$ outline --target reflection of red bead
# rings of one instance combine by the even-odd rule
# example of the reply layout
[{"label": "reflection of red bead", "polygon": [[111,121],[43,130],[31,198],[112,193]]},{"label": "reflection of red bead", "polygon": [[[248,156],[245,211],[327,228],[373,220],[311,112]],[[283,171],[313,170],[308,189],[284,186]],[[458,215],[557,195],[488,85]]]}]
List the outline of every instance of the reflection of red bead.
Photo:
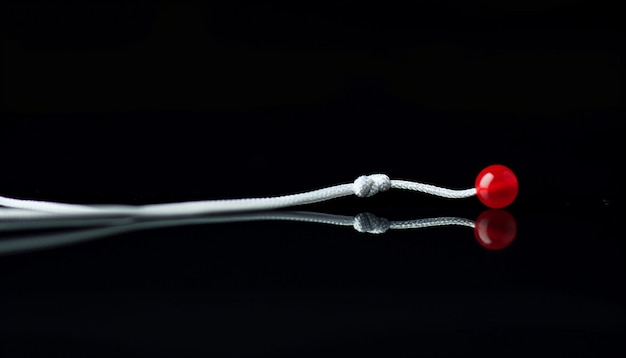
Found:
[{"label": "reflection of red bead", "polygon": [[481,214],[476,221],[474,231],[477,241],[484,247],[491,250],[497,250],[502,249],[510,245],[516,237],[517,227],[516,221],[511,214],[504,210],[489,209]]},{"label": "reflection of red bead", "polygon": [[501,165],[491,165],[482,170],[478,175],[476,179],[475,186],[479,200],[488,207],[493,208],[502,208],[512,203],[518,194],[518,181],[514,173],[508,167]]}]

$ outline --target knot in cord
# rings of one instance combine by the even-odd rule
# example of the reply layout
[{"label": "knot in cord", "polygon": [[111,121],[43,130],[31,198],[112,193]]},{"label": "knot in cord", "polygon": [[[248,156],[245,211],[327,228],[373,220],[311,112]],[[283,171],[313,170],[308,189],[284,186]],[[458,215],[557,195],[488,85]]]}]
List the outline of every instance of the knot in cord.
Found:
[{"label": "knot in cord", "polygon": [[360,232],[365,233],[381,234],[386,232],[390,228],[390,224],[388,220],[384,218],[378,217],[370,213],[359,213],[354,219],[354,223],[353,225],[356,230]]},{"label": "knot in cord", "polygon": [[386,191],[390,189],[391,185],[391,180],[387,175],[383,174],[373,174],[371,175],[363,175],[357,178],[354,182],[354,192],[356,196],[363,197],[370,197],[380,192]]}]

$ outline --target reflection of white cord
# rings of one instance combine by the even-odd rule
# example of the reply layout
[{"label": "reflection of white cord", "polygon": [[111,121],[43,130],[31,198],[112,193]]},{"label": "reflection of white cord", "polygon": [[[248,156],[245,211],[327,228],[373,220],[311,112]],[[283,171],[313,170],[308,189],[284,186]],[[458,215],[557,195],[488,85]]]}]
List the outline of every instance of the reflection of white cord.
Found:
[{"label": "reflection of white cord", "polygon": [[[76,228],[91,225],[100,227],[60,233],[28,236],[0,239],[0,254],[9,254],[36,250],[77,243],[122,233],[140,230],[179,226],[269,220],[280,220],[319,223],[342,226],[351,226],[360,232],[380,234],[390,229],[412,229],[443,226],[463,226],[472,228],[476,225],[472,220],[455,217],[441,217],[402,221],[389,221],[369,213],[361,213],[354,217],[311,212],[291,211],[293,212],[259,212],[191,218],[138,220],[130,218],[112,219],[96,219],[86,220],[82,218],[59,219],[48,217],[25,217],[8,221],[0,220],[0,231],[8,231],[59,228]],[[5,210],[12,209],[0,209],[0,213]]]},{"label": "reflection of white cord", "polygon": [[[82,216],[125,215],[137,217],[181,216],[238,212],[261,210],[268,210],[315,203],[354,194],[360,197],[369,197],[392,188],[415,191],[445,198],[466,198],[476,195],[476,189],[454,190],[421,183],[402,180],[391,180],[387,175],[381,174],[362,175],[352,183],[338,185],[303,193],[273,197],[198,201],[135,206],[125,205],[82,205],[40,201],[15,199],[0,196],[0,205],[9,208],[67,216]],[[24,213],[19,215],[29,215]]]}]

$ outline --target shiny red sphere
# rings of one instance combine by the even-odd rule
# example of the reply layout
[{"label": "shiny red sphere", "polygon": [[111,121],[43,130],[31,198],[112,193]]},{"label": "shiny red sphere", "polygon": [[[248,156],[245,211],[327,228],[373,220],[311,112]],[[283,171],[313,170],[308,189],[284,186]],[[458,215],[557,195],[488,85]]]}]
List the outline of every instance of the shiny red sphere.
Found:
[{"label": "shiny red sphere", "polygon": [[500,250],[510,245],[515,239],[517,231],[517,226],[516,221],[512,215],[505,210],[489,209],[482,213],[475,222],[475,227],[474,231],[477,241],[484,247],[491,250]]},{"label": "shiny red sphere", "polygon": [[488,207],[496,209],[505,207],[511,204],[515,199],[518,193],[518,181],[512,170],[505,166],[501,165],[491,165],[482,170],[478,175],[475,182],[475,187],[479,200]]}]

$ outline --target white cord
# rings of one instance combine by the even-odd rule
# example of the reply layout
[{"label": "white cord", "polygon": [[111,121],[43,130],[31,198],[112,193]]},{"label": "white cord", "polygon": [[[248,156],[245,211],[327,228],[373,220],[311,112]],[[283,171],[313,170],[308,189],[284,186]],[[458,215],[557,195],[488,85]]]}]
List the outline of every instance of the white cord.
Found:
[{"label": "white cord", "polygon": [[362,175],[352,183],[338,185],[303,193],[273,197],[236,199],[195,201],[175,203],[155,204],[137,206],[125,205],[82,205],[30,200],[16,199],[0,196],[0,205],[9,208],[66,216],[111,216],[158,217],[200,215],[277,209],[314,203],[351,195],[362,197],[369,197],[392,188],[421,192],[435,196],[454,199],[470,197],[476,195],[476,189],[454,190],[421,183],[402,180],[392,180],[385,174]]}]

